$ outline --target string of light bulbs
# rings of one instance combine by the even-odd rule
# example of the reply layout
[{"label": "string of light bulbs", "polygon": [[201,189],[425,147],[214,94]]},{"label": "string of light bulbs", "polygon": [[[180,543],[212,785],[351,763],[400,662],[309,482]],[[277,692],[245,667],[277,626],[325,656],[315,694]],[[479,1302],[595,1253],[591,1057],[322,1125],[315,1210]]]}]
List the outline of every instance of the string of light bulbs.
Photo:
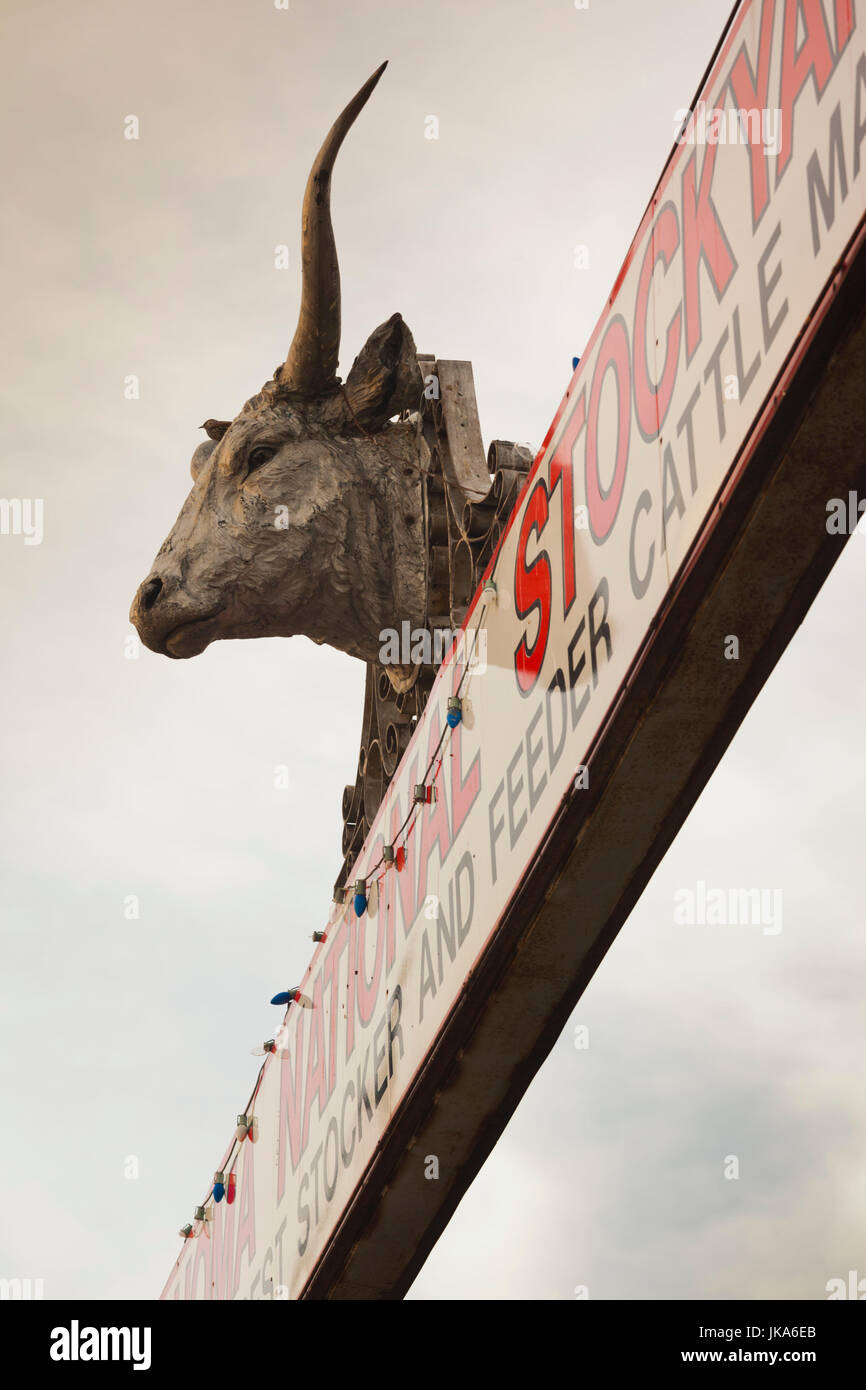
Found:
[{"label": "string of light bulbs", "polygon": [[[499,556],[497,552],[491,573],[482,584],[482,604],[477,623],[472,631],[472,649],[462,671],[456,692],[448,698],[446,720],[423,775],[422,782],[415,785],[409,808],[390,845],[385,845],[379,859],[356,884],[354,908],[359,918],[368,905],[366,886],[368,878],[374,878],[380,868],[394,864],[398,871],[405,865],[405,846],[416,824],[419,807],[431,803],[428,793],[433,791],[444,758],[440,755],[444,742],[463,721],[462,693],[477,646],[478,634],[489,606],[497,601],[497,587],[492,576]],[[235,1201],[237,1180],[235,1168],[244,1139],[256,1144],[258,1137],[258,1122],[254,1109],[269,1056],[281,1050],[275,1039],[269,1039],[262,1045],[265,1055],[245,1111],[237,1115],[235,1132],[223,1168],[215,1171],[213,1182],[204,1202],[195,1208],[194,1221],[183,1226],[179,1233],[184,1241],[196,1238],[200,1229],[210,1238],[208,1227],[213,1218],[213,1203],[219,1204],[224,1198],[229,1206]],[[286,1004],[287,1012],[280,1029],[285,1029],[285,1018],[292,1003],[312,1008],[312,1003],[297,988],[277,993],[270,1002]],[[312,934],[314,942],[325,942],[327,932],[317,931]],[[402,836],[405,843],[398,849],[397,842]],[[403,854],[403,863],[399,863],[400,848]]]},{"label": "string of light bulbs", "polygon": [[[491,574],[482,585],[483,600],[477,623],[472,632],[472,649],[463,669],[455,694],[449,697],[445,724],[423,775],[422,782],[415,785],[413,799],[402,823],[395,834],[391,844],[385,845],[378,861],[369,868],[365,877],[356,881],[356,885],[366,882],[367,878],[374,878],[379,868],[394,862],[396,844],[410,823],[414,821],[419,805],[429,804],[427,798],[418,794],[427,790],[426,784],[446,737],[462,723],[462,689],[470,670],[477,646],[477,639],[486,611],[491,604],[496,602],[496,585]],[[355,893],[355,900],[366,895],[362,891]]]}]

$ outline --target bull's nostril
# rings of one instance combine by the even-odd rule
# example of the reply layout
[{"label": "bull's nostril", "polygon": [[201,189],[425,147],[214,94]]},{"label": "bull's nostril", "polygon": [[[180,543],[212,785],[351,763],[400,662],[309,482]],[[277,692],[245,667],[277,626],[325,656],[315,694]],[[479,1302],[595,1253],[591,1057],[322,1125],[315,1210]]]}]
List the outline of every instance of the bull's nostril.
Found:
[{"label": "bull's nostril", "polygon": [[141,599],[141,607],[146,611],[150,611],[161,593],[163,585],[161,578],[155,577],[149,580],[142,586]]}]

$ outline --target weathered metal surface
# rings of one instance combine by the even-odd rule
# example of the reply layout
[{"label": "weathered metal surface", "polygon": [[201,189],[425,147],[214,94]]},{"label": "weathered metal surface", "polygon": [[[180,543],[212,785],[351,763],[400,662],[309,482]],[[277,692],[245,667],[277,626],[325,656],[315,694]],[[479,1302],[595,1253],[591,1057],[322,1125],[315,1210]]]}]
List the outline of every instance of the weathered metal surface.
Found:
[{"label": "weathered metal surface", "polygon": [[[419,355],[417,362],[425,379],[437,382],[439,395],[423,395],[420,410],[407,416],[424,442],[424,454],[430,459],[423,477],[424,543],[428,565],[427,606],[423,624],[411,630],[436,634],[459,628],[478,583],[494,552],[534,458],[528,446],[495,440],[484,458],[470,363],[438,361],[431,355]],[[383,796],[425,706],[436,671],[436,663],[383,667],[379,661],[367,664],[364,711],[356,783],[343,794],[343,864],[334,886],[334,897],[339,902],[350,887],[356,858],[368,835]]]},{"label": "weathered metal surface", "polygon": [[303,284],[298,325],[286,360],[232,421],[206,420],[207,441],[195,448],[191,463],[194,488],[133,602],[130,615],[146,647],[177,659],[197,655],[216,639],[304,635],[367,661],[376,661],[382,629],[404,621],[423,626],[427,609],[427,564],[422,521],[422,477],[428,463],[424,441],[410,420],[394,418],[417,407],[423,386],[411,334],[398,313],[374,330],[355,360],[344,384],[335,376],[340,335],[340,282],[330,214],[330,174],[341,142],[380,77],[381,67],[339,116],[313,164],[304,202],[302,254]]},{"label": "weathered metal surface", "polygon": [[448,483],[462,491],[469,501],[481,502],[488,495],[490,483],[487,462],[484,452],[475,396],[471,363],[464,361],[441,361],[435,370],[440,383],[440,398],[431,402],[433,417],[442,438],[442,461],[443,473]]}]

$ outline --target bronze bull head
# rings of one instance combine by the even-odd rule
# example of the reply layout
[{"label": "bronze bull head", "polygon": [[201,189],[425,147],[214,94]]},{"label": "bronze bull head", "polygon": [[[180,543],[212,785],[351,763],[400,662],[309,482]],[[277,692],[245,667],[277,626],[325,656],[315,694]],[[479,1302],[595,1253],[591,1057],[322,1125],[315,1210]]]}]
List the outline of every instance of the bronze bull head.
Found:
[{"label": "bronze bull head", "polygon": [[207,436],[190,460],[194,486],[132,605],[130,617],[146,647],[174,658],[194,657],[217,639],[304,635],[369,662],[377,660],[381,631],[407,620],[423,624],[427,607],[427,570],[424,541],[422,477],[429,455],[421,432],[400,414],[418,408],[424,389],[412,336],[398,313],[374,331],[342,383],[336,374],[340,341],[340,277],[330,211],[330,178],[339,146],[382,74],[385,64],[368,80],[334,123],[312,167],[303,203],[302,294],[298,323],[286,360],[232,421],[206,421]]}]

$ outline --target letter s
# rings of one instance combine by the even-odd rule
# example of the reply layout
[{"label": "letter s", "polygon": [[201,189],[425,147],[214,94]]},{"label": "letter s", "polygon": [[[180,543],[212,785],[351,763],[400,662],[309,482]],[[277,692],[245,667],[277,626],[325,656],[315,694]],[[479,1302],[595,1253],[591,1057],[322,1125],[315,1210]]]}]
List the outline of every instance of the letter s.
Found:
[{"label": "letter s", "polygon": [[531,565],[526,565],[526,556],[530,537],[534,531],[539,537],[547,522],[549,513],[549,501],[546,485],[543,479],[539,479],[529,497],[521,525],[516,562],[514,586],[515,609],[519,618],[525,619],[536,609],[538,614],[538,630],[530,648],[525,632],[515,651],[514,662],[516,678],[521,694],[526,697],[531,691],[539,675],[546,651],[551,617],[552,579],[550,561],[546,551],[541,547]]}]

